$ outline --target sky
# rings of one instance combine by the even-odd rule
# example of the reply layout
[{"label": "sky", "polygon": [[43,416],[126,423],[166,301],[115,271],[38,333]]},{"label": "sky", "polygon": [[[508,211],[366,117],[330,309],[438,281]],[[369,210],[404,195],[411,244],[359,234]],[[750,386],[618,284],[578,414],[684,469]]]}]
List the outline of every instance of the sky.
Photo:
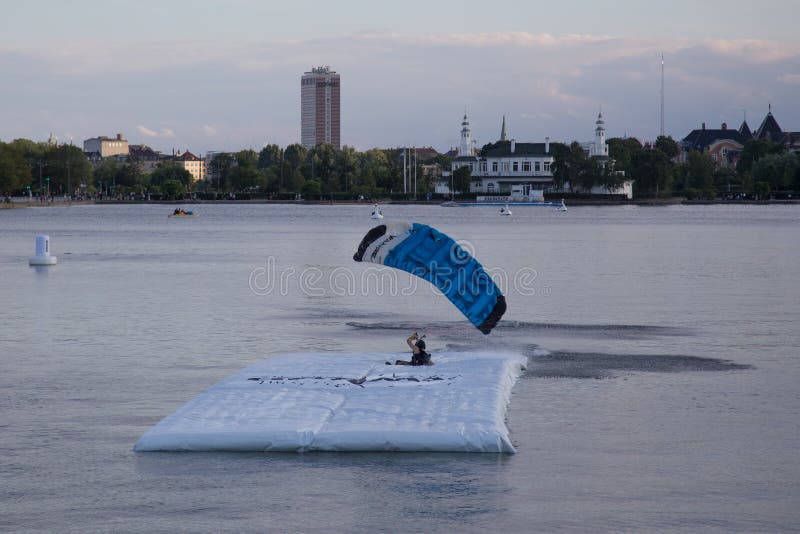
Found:
[{"label": "sky", "polygon": [[268,142],[286,146],[300,139],[300,76],[314,66],[328,65],[341,75],[342,143],[363,150],[375,147],[431,146],[442,152],[459,144],[461,118],[466,111],[478,146],[498,140],[504,115],[510,137],[522,142],[591,140],[598,112],[603,111],[608,137],[656,138],[660,128],[661,54],[664,58],[665,133],[679,140],[705,122],[709,128],[739,127],[744,117],[755,130],[770,107],[783,130],[800,131],[800,37],[794,26],[800,15],[800,0],[584,1],[407,1],[400,3],[352,0],[334,2],[241,0],[71,0],[0,0],[0,140],[46,140],[51,133],[61,141],[81,145],[85,138],[121,133],[133,144],[145,144],[162,152],[259,149]]}]

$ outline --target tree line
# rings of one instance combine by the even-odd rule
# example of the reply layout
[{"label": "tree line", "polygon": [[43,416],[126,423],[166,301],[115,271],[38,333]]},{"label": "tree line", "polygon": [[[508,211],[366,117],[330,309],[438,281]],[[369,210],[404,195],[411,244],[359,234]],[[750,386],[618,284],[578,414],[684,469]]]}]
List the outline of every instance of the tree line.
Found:
[{"label": "tree line", "polygon": [[[338,149],[330,145],[319,145],[311,150],[295,143],[284,148],[270,143],[257,152],[250,149],[214,155],[206,171],[210,180],[193,182],[191,174],[181,166],[169,161],[161,162],[152,173],[143,172],[142,163],[132,155],[126,158],[109,157],[93,167],[80,148],[72,145],[54,145],[19,139],[8,143],[0,142],[0,191],[8,194],[57,195],[100,192],[111,195],[138,194],[150,193],[177,198],[190,191],[221,193],[284,194],[366,196],[385,195],[403,192],[403,166],[402,149],[372,149],[362,152],[346,146]],[[423,178],[421,165],[435,162],[446,168],[451,164],[446,156],[438,155],[434,158],[417,160],[416,194],[424,194],[432,190],[434,184]],[[415,171],[410,163],[406,171],[410,176]],[[414,184],[409,180],[408,190],[412,196]]]},{"label": "tree line", "polygon": [[[403,192],[403,166],[402,149],[372,149],[362,152],[347,146],[340,149],[325,144],[309,149],[299,144],[292,144],[284,148],[271,143],[259,151],[245,150],[234,153],[222,153],[215,156],[209,165],[208,173],[211,178],[206,187],[217,192],[239,191],[262,191],[269,194],[284,193],[301,193],[305,196],[333,195],[370,196]],[[422,169],[417,167],[416,194],[423,194],[432,190],[433,185],[423,178]],[[436,162],[449,166],[449,160],[440,155],[432,160],[418,160],[417,165]],[[406,171],[409,175],[414,172],[414,167],[409,165]],[[414,184],[410,183],[408,187],[413,195]]]},{"label": "tree line", "polygon": [[691,199],[698,198],[712,199],[721,196],[737,194],[766,198],[773,192],[800,193],[800,156],[787,150],[784,145],[766,140],[752,140],[747,142],[739,153],[736,167],[719,165],[713,161],[708,153],[690,151],[684,162],[678,161],[681,149],[678,143],[670,137],[659,136],[653,144],[644,145],[634,138],[614,138],[607,140],[611,164],[603,166],[597,158],[590,158],[577,141],[569,145],[553,144],[554,159],[553,170],[555,187],[561,187],[568,182],[573,191],[585,191],[596,185],[615,187],[627,179],[635,180],[634,191],[637,197],[684,196]]},{"label": "tree line", "polygon": [[54,145],[34,142],[26,139],[18,139],[8,143],[0,142],[0,192],[8,194],[15,193],[38,195],[62,195],[79,188],[80,184],[91,178],[93,170],[91,165],[80,148],[72,145]]}]

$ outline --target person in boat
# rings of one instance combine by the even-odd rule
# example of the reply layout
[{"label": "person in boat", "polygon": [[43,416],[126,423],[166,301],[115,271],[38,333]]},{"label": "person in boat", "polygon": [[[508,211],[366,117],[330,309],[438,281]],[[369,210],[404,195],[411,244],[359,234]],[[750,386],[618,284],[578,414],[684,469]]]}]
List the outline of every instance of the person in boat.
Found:
[{"label": "person in boat", "polygon": [[175,215],[179,215],[181,214],[181,210],[178,208],[175,209],[173,214]]},{"label": "person in boat", "polygon": [[412,352],[412,356],[411,361],[397,360],[394,365],[409,365],[414,366],[433,365],[430,353],[426,352],[426,345],[424,339],[424,334],[421,338],[415,331],[406,341]]}]

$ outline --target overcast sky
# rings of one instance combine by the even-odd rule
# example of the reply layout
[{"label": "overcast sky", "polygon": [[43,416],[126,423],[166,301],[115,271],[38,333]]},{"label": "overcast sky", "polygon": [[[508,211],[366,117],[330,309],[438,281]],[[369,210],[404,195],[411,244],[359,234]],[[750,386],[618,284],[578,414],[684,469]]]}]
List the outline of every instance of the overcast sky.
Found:
[{"label": "overcast sky", "polygon": [[603,109],[608,135],[653,139],[659,132],[660,55],[665,56],[666,133],[680,139],[703,122],[714,128],[725,122],[737,129],[745,115],[752,129],[758,127],[770,103],[781,128],[800,132],[800,38],[795,28],[800,15],[800,0],[584,1],[407,1],[400,3],[352,0],[334,2],[230,0],[140,0],[0,1],[0,141],[21,137],[44,141],[52,132],[61,142],[123,133],[132,144],[148,144],[158,150],[234,150],[300,141],[300,75],[314,65],[329,65],[342,76],[342,143],[361,149],[407,145],[432,146],[442,151],[458,144],[461,117],[466,109],[479,145],[497,140],[505,114],[510,136],[520,141],[590,140],[598,110]]}]

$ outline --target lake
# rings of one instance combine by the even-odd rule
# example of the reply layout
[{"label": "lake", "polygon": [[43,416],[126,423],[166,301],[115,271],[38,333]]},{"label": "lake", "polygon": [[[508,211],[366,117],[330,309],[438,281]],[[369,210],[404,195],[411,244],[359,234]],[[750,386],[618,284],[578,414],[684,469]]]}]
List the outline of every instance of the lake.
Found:
[{"label": "lake", "polygon": [[[168,219],[174,205],[81,206],[0,210],[0,530],[18,532],[317,531],[321,532],[428,531],[636,531],[771,532],[800,530],[800,327],[800,209],[794,206],[571,207],[566,213],[543,207],[516,207],[512,217],[501,217],[496,207],[383,206],[385,219],[427,223],[453,236],[493,273],[507,295],[509,311],[490,337],[481,335],[441,294],[403,274],[377,278],[351,259],[363,234],[376,223],[369,218],[372,206],[185,205],[201,216],[193,219]],[[134,453],[131,446],[150,427],[219,380],[271,355],[296,352],[408,352],[404,341],[412,331],[426,332],[429,351],[503,348],[527,354],[530,366],[515,386],[506,420],[518,454],[338,453],[280,454],[182,453]],[[59,265],[48,268],[28,267],[36,233],[48,234]]]}]

